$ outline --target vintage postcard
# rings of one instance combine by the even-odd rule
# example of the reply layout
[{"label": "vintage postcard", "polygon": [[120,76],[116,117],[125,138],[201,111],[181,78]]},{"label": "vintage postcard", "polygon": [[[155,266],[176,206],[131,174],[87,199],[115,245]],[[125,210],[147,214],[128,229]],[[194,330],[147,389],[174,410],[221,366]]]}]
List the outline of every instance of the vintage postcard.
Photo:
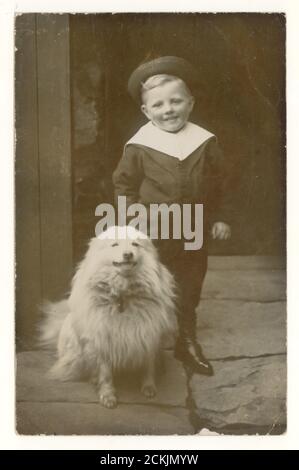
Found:
[{"label": "vintage postcard", "polygon": [[230,436],[284,436],[288,433],[287,406],[287,311],[286,307],[287,101],[287,14],[285,10],[211,11],[19,11],[14,13],[15,187],[15,341],[16,348],[15,431],[19,436],[217,436],[218,440]]}]

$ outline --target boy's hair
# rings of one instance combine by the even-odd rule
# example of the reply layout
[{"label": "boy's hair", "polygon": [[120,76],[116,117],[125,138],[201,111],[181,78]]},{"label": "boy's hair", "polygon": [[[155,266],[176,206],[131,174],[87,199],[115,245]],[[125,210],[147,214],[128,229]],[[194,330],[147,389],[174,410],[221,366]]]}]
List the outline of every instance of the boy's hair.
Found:
[{"label": "boy's hair", "polygon": [[184,81],[180,78],[176,76],[167,74],[159,74],[149,77],[145,82],[141,82],[141,97],[143,101],[144,94],[148,91],[154,88],[162,85],[168,82],[176,82],[182,85],[182,86],[185,90],[186,94],[192,98],[192,94],[190,90]]}]

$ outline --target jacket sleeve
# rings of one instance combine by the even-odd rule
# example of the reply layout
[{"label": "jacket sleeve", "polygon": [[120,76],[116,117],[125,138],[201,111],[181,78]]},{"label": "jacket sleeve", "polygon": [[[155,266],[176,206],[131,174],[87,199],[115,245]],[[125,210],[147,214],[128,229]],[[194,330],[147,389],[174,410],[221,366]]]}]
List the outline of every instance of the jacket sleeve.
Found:
[{"label": "jacket sleeve", "polygon": [[114,192],[115,202],[117,205],[118,196],[126,196],[128,205],[135,203],[139,201],[139,189],[144,176],[143,173],[142,159],[138,148],[132,145],[128,145],[124,150],[122,157],[116,169],[113,174],[112,178],[114,186]]},{"label": "jacket sleeve", "polygon": [[230,225],[233,217],[232,195],[230,179],[230,174],[228,162],[225,160],[224,155],[216,139],[213,139],[208,146],[208,153],[207,157],[209,178],[208,198],[209,202],[209,221],[210,225],[216,222],[224,222]]}]

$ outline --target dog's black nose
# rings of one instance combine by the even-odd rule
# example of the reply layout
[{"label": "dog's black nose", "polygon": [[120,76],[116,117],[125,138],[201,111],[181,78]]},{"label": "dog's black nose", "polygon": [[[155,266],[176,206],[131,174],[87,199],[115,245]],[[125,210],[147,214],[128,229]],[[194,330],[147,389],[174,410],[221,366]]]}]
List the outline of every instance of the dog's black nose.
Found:
[{"label": "dog's black nose", "polygon": [[123,254],[123,257],[125,261],[129,261],[132,260],[133,256],[133,253],[129,251],[125,251]]}]

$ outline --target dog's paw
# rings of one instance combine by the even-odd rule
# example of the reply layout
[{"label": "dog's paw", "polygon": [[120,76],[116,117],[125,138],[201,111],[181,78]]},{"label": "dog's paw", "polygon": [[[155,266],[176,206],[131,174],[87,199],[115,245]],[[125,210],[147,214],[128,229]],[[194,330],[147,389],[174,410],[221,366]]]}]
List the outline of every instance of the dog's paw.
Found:
[{"label": "dog's paw", "polygon": [[116,407],[117,405],[117,399],[115,395],[111,394],[100,394],[99,396],[99,400],[102,405],[107,408],[111,409]]},{"label": "dog's paw", "polygon": [[156,387],[153,385],[144,385],[141,390],[143,395],[148,398],[154,398],[157,392]]}]

